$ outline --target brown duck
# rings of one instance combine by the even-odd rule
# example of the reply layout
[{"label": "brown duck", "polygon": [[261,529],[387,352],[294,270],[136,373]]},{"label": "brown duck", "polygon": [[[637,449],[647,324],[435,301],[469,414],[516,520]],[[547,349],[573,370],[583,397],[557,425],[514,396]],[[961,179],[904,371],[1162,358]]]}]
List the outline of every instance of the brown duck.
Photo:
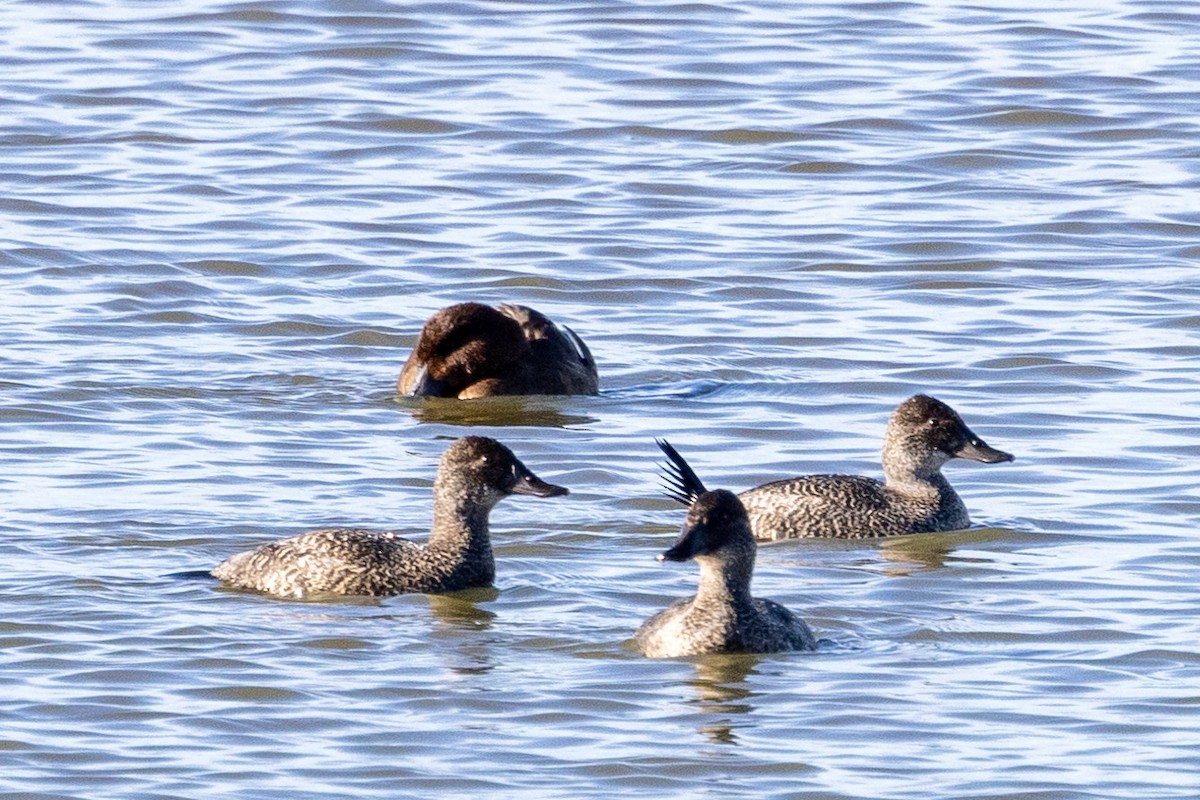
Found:
[{"label": "brown duck", "polygon": [[504,395],[571,395],[596,394],[600,390],[596,364],[586,344],[568,327],[556,324],[540,312],[524,306],[504,304],[494,308],[477,302],[465,302],[441,309],[427,321],[396,385],[402,396],[468,399]]}]

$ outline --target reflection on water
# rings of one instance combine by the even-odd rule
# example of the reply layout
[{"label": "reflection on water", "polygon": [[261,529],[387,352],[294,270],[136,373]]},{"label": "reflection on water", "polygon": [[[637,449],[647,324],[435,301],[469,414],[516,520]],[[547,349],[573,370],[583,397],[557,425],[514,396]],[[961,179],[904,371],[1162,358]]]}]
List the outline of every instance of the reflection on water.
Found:
[{"label": "reflection on water", "polygon": [[497,614],[479,605],[495,602],[500,595],[499,590],[491,587],[480,587],[447,594],[427,595],[421,598],[427,602],[431,624],[428,631],[428,639],[440,669],[460,679],[485,676],[495,670],[504,650],[489,633],[497,619]]},{"label": "reflection on water", "polygon": [[696,677],[690,684],[698,690],[698,700],[703,703],[716,702],[727,702],[731,700],[748,698],[752,693],[745,685],[746,678],[753,673],[759,662],[766,656],[760,654],[734,653],[706,655],[695,660]]},{"label": "reflection on water", "polygon": [[408,410],[416,421],[468,427],[475,426],[488,426],[499,427],[522,426],[557,428],[579,427],[595,423],[595,417],[564,411],[562,407],[568,403],[578,407],[586,407],[576,399],[545,397],[505,397],[483,398],[467,401],[442,398],[410,399],[397,396],[395,401]]},{"label": "reflection on water", "polygon": [[749,700],[757,694],[747,682],[747,678],[754,674],[756,665],[765,657],[757,654],[711,654],[695,659],[694,664],[696,676],[689,683],[696,695],[694,703],[706,712],[722,716],[722,720],[705,722],[697,729],[701,735],[715,744],[737,744],[736,729],[746,721],[739,722],[738,717],[752,713],[756,707]]},{"label": "reflection on water", "polygon": [[[888,574],[899,576],[911,574],[915,571],[941,568],[954,550],[964,545],[985,543],[1003,538],[1011,532],[1001,528],[974,528],[968,530],[922,534],[884,539],[879,542],[879,553],[885,560],[895,564],[884,571]],[[961,561],[963,557],[954,557]]]},{"label": "reflection on water", "polygon": [[725,653],[708,655],[694,659],[696,677],[688,683],[696,690],[696,702],[707,710],[732,713],[745,713],[753,709],[752,705],[741,703],[755,694],[746,682],[747,677],[753,674],[758,663],[765,657],[761,654]]},{"label": "reflection on water", "polygon": [[437,621],[444,625],[480,631],[489,629],[496,617],[495,613],[485,608],[481,608],[478,604],[495,601],[500,595],[499,590],[493,587],[479,587],[451,593],[427,595],[430,610]]}]

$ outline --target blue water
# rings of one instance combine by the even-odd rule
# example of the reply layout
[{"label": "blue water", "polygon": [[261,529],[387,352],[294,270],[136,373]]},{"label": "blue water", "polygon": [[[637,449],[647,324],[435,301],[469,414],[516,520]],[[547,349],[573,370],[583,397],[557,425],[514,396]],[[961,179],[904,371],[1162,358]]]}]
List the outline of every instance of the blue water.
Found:
[{"label": "blue water", "polygon": [[[1196,797],[1200,778],[1199,467],[1200,254],[1197,13],[1186,3],[829,4],[114,2],[4,3],[0,133],[0,271],[4,279],[0,430],[0,795],[16,798],[223,798],[570,797],[1073,800]],[[710,485],[738,489],[808,471],[879,475],[879,446],[891,408],[919,390],[942,398],[1015,463],[946,467],[973,518],[972,530],[875,542],[790,542],[760,547],[754,589],[803,615],[823,641],[817,653],[649,661],[627,644],[639,622],[695,587],[695,566],[656,564],[684,516],[659,490],[656,435],[676,443]],[[572,488],[570,498],[505,500],[493,514],[497,588],[452,596],[283,602],[170,575],[327,523],[390,527],[424,536],[436,461],[450,440],[470,432],[499,437],[542,477]],[[464,299],[529,303],[582,334],[601,364],[600,397],[419,404],[397,400],[393,383],[423,321],[438,307]]]}]

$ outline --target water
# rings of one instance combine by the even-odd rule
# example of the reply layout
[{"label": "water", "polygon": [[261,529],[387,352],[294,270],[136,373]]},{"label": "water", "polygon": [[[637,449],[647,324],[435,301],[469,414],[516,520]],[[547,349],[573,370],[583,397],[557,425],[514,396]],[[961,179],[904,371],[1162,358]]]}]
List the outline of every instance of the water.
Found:
[{"label": "water", "polygon": [[[36,798],[631,797],[912,798],[1196,798],[1200,776],[1198,332],[1200,48],[1194,8],[1182,2],[695,4],[95,2],[4,3],[0,191],[4,323],[0,548],[0,784],[6,797]],[[945,399],[1015,464],[948,467],[977,524],[971,531],[874,543],[792,542],[760,548],[755,590],[800,612],[823,640],[819,653],[664,661],[641,659],[626,642],[642,620],[694,586],[694,566],[655,564],[684,516],[658,489],[656,435],[672,439],[710,485],[736,488],[813,470],[879,474],[878,449],[889,410],[917,390]],[[493,514],[498,588],[456,596],[287,603],[170,577],[270,539],[337,522],[425,531],[436,459],[454,436],[493,434],[571,498],[506,500]],[[597,355],[605,391],[599,398],[415,404],[397,402],[391,388],[422,321],[437,307],[466,298],[529,303],[577,329]]]}]

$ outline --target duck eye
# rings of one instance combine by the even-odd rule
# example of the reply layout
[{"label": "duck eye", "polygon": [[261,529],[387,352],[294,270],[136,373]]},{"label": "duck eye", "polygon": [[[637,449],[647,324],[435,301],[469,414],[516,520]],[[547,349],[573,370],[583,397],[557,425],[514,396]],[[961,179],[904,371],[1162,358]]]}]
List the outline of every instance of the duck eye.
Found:
[{"label": "duck eye", "polygon": [[937,426],[938,422],[937,418],[932,418],[932,417],[927,419],[927,424],[931,427]]}]

